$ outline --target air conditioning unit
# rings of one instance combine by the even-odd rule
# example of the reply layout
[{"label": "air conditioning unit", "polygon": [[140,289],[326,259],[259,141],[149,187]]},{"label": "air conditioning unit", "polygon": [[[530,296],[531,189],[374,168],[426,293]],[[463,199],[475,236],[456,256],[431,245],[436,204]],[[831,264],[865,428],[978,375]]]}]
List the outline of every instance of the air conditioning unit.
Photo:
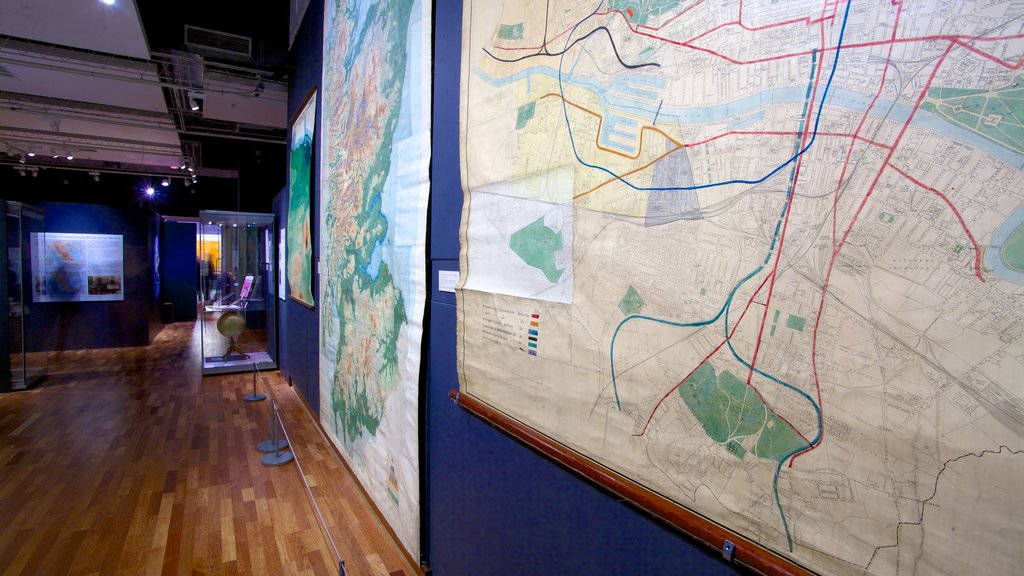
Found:
[{"label": "air conditioning unit", "polygon": [[185,25],[185,44],[191,51],[209,56],[225,58],[247,60],[252,58],[252,39],[248,37],[221,32],[189,25]]}]

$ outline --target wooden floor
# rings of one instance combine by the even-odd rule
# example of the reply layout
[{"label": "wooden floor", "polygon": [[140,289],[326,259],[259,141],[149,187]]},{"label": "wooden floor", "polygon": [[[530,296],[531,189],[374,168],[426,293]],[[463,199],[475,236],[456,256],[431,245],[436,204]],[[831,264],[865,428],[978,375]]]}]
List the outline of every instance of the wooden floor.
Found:
[{"label": "wooden floor", "polygon": [[[50,374],[33,390],[0,395],[0,574],[244,574],[338,574],[337,559],[319,524],[295,463],[276,468],[262,467],[255,445],[268,437],[268,402],[247,403],[240,400],[252,387],[252,374],[201,378],[197,335],[192,324],[168,324],[151,347],[50,354]],[[350,574],[384,576],[417,574],[383,526],[291,388],[275,372],[265,375],[272,395],[277,400],[300,462]]]}]

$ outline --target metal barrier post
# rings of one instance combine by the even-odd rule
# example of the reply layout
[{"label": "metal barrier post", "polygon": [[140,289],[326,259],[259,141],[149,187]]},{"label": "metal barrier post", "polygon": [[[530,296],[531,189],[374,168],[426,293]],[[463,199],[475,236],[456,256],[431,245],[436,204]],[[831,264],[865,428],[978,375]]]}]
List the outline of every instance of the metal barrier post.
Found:
[{"label": "metal barrier post", "polygon": [[252,366],[253,366],[253,374],[252,393],[245,396],[242,398],[247,402],[255,402],[265,400],[266,396],[256,391],[256,386],[257,374],[258,370],[255,361]]}]

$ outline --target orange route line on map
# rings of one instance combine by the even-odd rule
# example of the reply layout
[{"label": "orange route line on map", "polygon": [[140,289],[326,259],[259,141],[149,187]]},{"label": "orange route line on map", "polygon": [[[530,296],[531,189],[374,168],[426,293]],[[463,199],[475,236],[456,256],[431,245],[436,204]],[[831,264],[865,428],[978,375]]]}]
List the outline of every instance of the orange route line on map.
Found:
[{"label": "orange route line on map", "polygon": [[[648,168],[673,153],[684,148],[686,146],[680,145],[669,150],[648,163],[635,169],[622,174],[623,177],[632,175]],[[609,184],[619,181],[619,178],[611,178],[593,188],[578,194],[573,197],[573,201],[588,195]]]},{"label": "orange route line on map", "polygon": [[599,119],[598,129],[595,138],[595,144],[598,149],[632,160],[638,159],[643,149],[645,131],[652,131],[664,137],[678,147],[684,145],[661,130],[652,126],[645,126],[641,127],[640,139],[637,154],[632,156],[618,151],[601,146],[598,140],[603,124],[603,116],[587,108],[562,97],[560,93],[548,93],[537,99],[538,101],[549,97],[555,97],[561,99],[567,104]]}]

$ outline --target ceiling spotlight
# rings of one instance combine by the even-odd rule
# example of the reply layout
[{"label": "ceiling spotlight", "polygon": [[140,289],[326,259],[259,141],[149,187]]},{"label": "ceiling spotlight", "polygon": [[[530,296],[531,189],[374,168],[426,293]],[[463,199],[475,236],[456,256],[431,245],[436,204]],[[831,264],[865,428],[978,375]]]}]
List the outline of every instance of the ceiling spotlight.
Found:
[{"label": "ceiling spotlight", "polygon": [[28,152],[27,155],[29,157],[35,157],[36,155],[36,153],[32,152]]},{"label": "ceiling spotlight", "polygon": [[20,156],[18,162],[21,164],[25,164],[26,162],[25,158]]},{"label": "ceiling spotlight", "polygon": [[32,176],[33,178],[38,177],[38,169],[36,168],[30,168],[32,172]]},{"label": "ceiling spotlight", "polygon": [[200,110],[200,101],[205,99],[205,93],[199,92],[189,91],[187,95],[190,109],[194,112]]},{"label": "ceiling spotlight", "polygon": [[115,4],[115,0],[101,0],[102,3],[108,6],[111,6]]},{"label": "ceiling spotlight", "polygon": [[70,161],[75,159],[74,155],[69,152],[70,153],[67,153],[66,159]]},{"label": "ceiling spotlight", "polygon": [[52,157],[53,159],[57,159],[59,158],[59,154],[57,154],[55,153]]},{"label": "ceiling spotlight", "polygon": [[190,187],[192,182],[188,179],[184,179],[184,183],[185,187]]},{"label": "ceiling spotlight", "polygon": [[170,185],[170,180],[167,178],[163,178],[161,181],[161,186],[166,187]]},{"label": "ceiling spotlight", "polygon": [[152,186],[148,186],[145,190],[145,193],[150,196],[154,195],[155,194],[155,190]]},{"label": "ceiling spotlight", "polygon": [[100,178],[100,173],[97,171],[90,171],[88,174],[93,177],[93,178],[95,182],[99,182]]},{"label": "ceiling spotlight", "polygon": [[190,166],[186,168],[189,172],[193,172],[195,171],[193,167]]},{"label": "ceiling spotlight", "polygon": [[18,171],[21,177],[24,177],[26,174],[25,170],[23,169],[19,169]]},{"label": "ceiling spotlight", "polygon": [[185,170],[187,168],[187,164],[183,163],[182,163],[179,168],[182,170]]}]

